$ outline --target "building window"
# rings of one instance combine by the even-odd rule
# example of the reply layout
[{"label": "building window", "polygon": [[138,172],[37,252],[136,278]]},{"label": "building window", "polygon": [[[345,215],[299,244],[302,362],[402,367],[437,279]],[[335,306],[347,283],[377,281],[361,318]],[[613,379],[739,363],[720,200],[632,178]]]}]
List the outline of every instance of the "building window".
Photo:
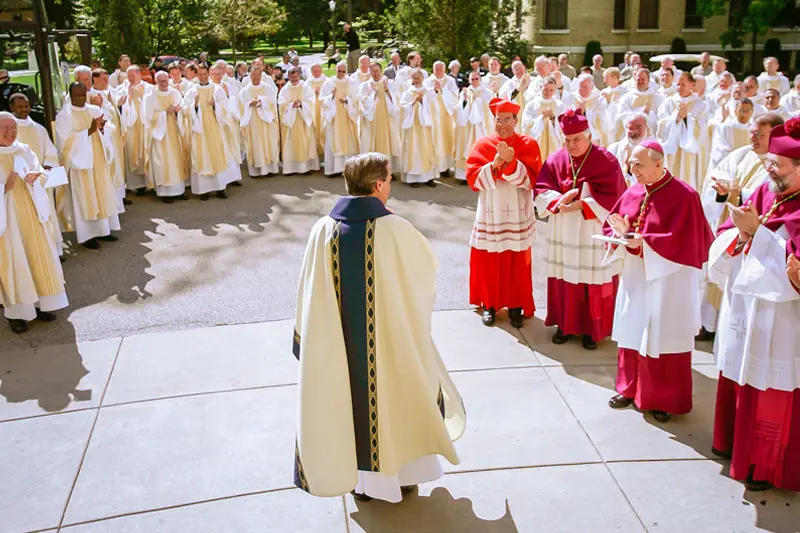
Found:
[{"label": "building window", "polygon": [[793,28],[796,26],[800,25],[800,9],[794,1],[789,1],[779,15],[776,18],[773,27],[780,28]]},{"label": "building window", "polygon": [[567,18],[568,4],[567,0],[546,0],[545,25],[545,29],[567,29]]},{"label": "building window", "polygon": [[613,29],[619,29],[617,30],[627,29],[627,0],[614,0],[614,24]]},{"label": "building window", "polygon": [[703,28],[703,17],[697,13],[697,0],[686,0],[685,7],[685,11],[684,28]]},{"label": "building window", "polygon": [[659,0],[640,0],[639,26],[638,24],[639,29],[659,29]]}]

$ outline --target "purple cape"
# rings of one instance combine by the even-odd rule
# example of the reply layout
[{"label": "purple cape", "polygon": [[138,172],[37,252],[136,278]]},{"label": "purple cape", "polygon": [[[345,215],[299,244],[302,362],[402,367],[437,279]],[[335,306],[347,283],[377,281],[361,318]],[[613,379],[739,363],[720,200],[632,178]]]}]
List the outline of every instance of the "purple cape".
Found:
[{"label": "purple cape", "polygon": [[[656,253],[672,262],[700,269],[708,259],[708,255],[714,236],[705,217],[699,196],[693,188],[667,171],[666,175],[653,185],[648,186],[648,190],[655,190],[650,197],[643,216],[643,221],[638,230],[644,240]],[[646,193],[645,186],[637,183],[625,192],[610,212],[628,216],[632,227],[640,212]],[[609,236],[614,233],[607,221],[603,228],[604,233]]]},{"label": "purple cape", "polygon": [[602,147],[593,144],[590,152],[582,157],[573,160],[573,170],[570,170],[570,159],[566,148],[561,148],[547,158],[538,175],[534,196],[551,189],[562,194],[573,188],[573,171],[577,171],[584,159],[589,158],[581,169],[577,181],[577,188],[581,190],[583,183],[587,183],[592,197],[606,210],[610,210],[627,187],[618,161],[615,156]]}]

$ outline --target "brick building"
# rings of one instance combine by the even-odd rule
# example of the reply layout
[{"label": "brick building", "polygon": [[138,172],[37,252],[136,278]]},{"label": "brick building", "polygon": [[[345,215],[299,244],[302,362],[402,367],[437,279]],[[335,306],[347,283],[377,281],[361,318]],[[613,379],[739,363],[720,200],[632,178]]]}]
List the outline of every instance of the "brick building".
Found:
[{"label": "brick building", "polygon": [[[800,0],[792,4],[778,18],[780,27],[773,27],[765,36],[757,36],[757,64],[754,69],[750,66],[751,44],[748,37],[744,48],[723,50],[718,40],[729,24],[729,14],[704,19],[696,13],[697,0],[520,0],[527,4],[528,17],[520,21],[524,36],[534,44],[537,51],[549,55],[568,52],[572,64],[579,65],[582,61],[586,43],[592,39],[601,42],[607,66],[621,63],[625,50],[633,50],[642,55],[645,62],[653,55],[669,52],[672,40],[678,36],[686,42],[688,53],[698,53],[704,51],[728,57],[730,70],[737,72],[745,70],[760,70],[764,44],[770,37],[779,39],[782,46],[781,68],[785,71],[800,71]],[[746,0],[732,0],[733,4]]]}]

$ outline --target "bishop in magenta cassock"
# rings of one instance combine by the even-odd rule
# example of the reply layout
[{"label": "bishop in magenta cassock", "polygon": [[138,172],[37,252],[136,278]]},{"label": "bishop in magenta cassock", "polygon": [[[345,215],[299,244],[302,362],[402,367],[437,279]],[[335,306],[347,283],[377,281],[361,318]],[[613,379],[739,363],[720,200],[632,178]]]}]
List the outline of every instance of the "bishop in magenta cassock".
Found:
[{"label": "bishop in magenta cassock", "polygon": [[466,163],[466,177],[471,188],[479,193],[478,205],[471,239],[470,276],[470,303],[483,308],[483,323],[488,326],[494,325],[496,310],[508,307],[512,325],[518,328],[523,326],[523,316],[533,316],[534,309],[531,262],[531,249],[535,222],[531,194],[531,188],[542,165],[537,142],[530,137],[517,134],[515,129],[520,109],[519,105],[504,99],[492,99],[489,106],[495,118],[495,133],[476,142]]},{"label": "bishop in magenta cassock", "polygon": [[692,407],[692,379],[691,358],[695,335],[700,327],[700,281],[713,235],[705,217],[699,196],[692,186],[669,172],[665,167],[664,147],[650,138],[634,148],[629,161],[637,183],[625,192],[611,211],[603,228],[606,235],[622,239],[627,245],[615,246],[611,260],[622,260],[621,279],[617,296],[612,337],[619,345],[616,387],[618,394],[609,401],[611,408],[624,408],[634,403],[639,410],[651,410],[658,421],[666,423],[672,415],[688,413]]},{"label": "bishop in magenta cassock", "polygon": [[564,344],[570,336],[581,336],[584,348],[594,350],[598,342],[611,334],[619,267],[615,264],[604,264],[605,246],[592,236],[602,234],[602,226],[609,212],[627,186],[616,157],[604,148],[592,143],[588,120],[579,110],[571,109],[560,115],[559,120],[566,144],[545,161],[535,186],[535,202],[540,216],[549,220],[547,232],[547,288],[548,292],[546,326],[554,325],[558,328],[552,339],[554,344]]},{"label": "bishop in magenta cassock", "polygon": [[723,292],[715,349],[720,376],[717,393],[713,447],[714,454],[731,460],[730,477],[745,481],[749,490],[763,490],[773,487],[800,492],[800,353],[797,348],[800,343],[800,259],[800,118],[794,118],[772,129],[766,163],[769,180],[758,187],[747,204],[741,208],[730,205],[731,219],[719,227],[721,232],[711,249],[708,271],[709,280],[722,288]]}]

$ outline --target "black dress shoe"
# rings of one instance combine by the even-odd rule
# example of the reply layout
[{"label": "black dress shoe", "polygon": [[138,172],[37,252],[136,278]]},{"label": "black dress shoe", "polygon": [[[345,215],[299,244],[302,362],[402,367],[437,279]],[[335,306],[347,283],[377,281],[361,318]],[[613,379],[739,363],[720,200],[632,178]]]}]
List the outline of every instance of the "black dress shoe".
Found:
[{"label": "black dress shoe", "polygon": [[523,327],[524,321],[523,312],[521,308],[511,308],[508,312],[510,318],[510,322],[513,327],[519,329]]},{"label": "black dress shoe", "polygon": [[100,244],[97,240],[97,239],[94,238],[87,241],[82,244],[85,248],[93,250],[96,250],[100,248]]},{"label": "black dress shoe", "polygon": [[110,234],[105,236],[99,237],[99,240],[110,242],[117,242],[119,239],[115,236]]},{"label": "black dress shoe", "polygon": [[609,400],[608,404],[610,408],[617,409],[623,409],[628,407],[634,403],[634,401],[632,398],[628,398],[620,394],[617,394]]},{"label": "black dress shoe", "polygon": [[450,174],[449,170],[447,171],[440,172],[440,176],[441,178],[445,178],[450,176]]},{"label": "black dress shoe", "polygon": [[412,183],[411,182],[410,187],[415,189],[420,187],[420,184],[418,183]]},{"label": "black dress shoe", "polygon": [[175,200],[173,197],[162,197],[161,199],[163,203],[169,204],[173,204]]},{"label": "black dress shoe", "polygon": [[28,329],[28,325],[26,321],[18,319],[7,319],[10,327],[11,331],[16,334],[20,334],[25,333]]},{"label": "black dress shoe", "polygon": [[122,201],[123,205],[127,205],[126,206],[134,204],[133,203],[133,201],[127,198],[123,198]]},{"label": "black dress shoe", "polygon": [[242,187],[242,182],[240,181],[235,181],[230,184],[230,185],[238,187]]},{"label": "black dress shoe", "polygon": [[223,190],[221,191],[217,191],[216,196],[221,199],[227,199],[228,197],[227,192]]},{"label": "black dress shoe", "polygon": [[467,180],[463,180],[459,179],[458,181],[459,185],[464,186],[468,185],[469,184]]},{"label": "black dress shoe", "polygon": [[62,264],[66,262],[66,257],[62,255],[62,256],[59,257],[60,263],[62,263]]},{"label": "black dress shoe", "polygon": [[496,314],[495,310],[490,308],[491,309],[485,309],[482,314],[482,323],[486,326],[493,326],[495,322],[495,318]]},{"label": "black dress shoe", "polygon": [[372,501],[373,498],[365,494],[358,493],[354,491],[351,491],[351,493],[357,501],[366,502]]},{"label": "black dress shoe", "polygon": [[666,412],[657,410],[653,410],[652,412],[653,416],[657,421],[661,423],[665,423],[669,422],[671,418],[671,414],[670,414]]},{"label": "black dress shoe", "polygon": [[553,335],[551,340],[553,344],[560,345],[564,344],[568,341],[570,336],[564,334],[560,328],[557,328],[556,333]]},{"label": "black dress shoe", "polygon": [[727,460],[731,460],[732,458],[732,452],[718,450],[712,447],[711,450],[712,454],[723,459]]},{"label": "black dress shoe", "polygon": [[433,188],[437,187],[437,183],[433,180],[431,180],[427,182],[426,185],[432,188]]},{"label": "black dress shoe", "polygon": [[584,349],[589,350],[596,350],[597,346],[597,343],[593,341],[592,337],[589,335],[582,335],[582,345]]},{"label": "black dress shoe", "polygon": [[57,317],[54,313],[41,311],[40,309],[36,308],[37,320],[44,322],[50,322],[55,321]]},{"label": "black dress shoe", "polygon": [[181,194],[172,198],[176,199],[174,200],[185,201],[189,199],[185,192]]},{"label": "black dress shoe", "polygon": [[401,493],[404,494],[408,494],[414,491],[417,487],[417,485],[410,485],[406,486],[401,486]]},{"label": "black dress shoe", "polygon": [[136,196],[141,197],[145,196],[146,192],[146,188],[138,188],[137,190],[136,188],[135,194]]},{"label": "black dress shoe", "polygon": [[757,481],[752,479],[752,476],[749,476],[745,483],[747,490],[753,492],[762,492],[774,488],[772,484],[768,482],[764,481]]},{"label": "black dress shoe", "polygon": [[695,341],[701,342],[708,341],[713,341],[715,338],[715,332],[711,332],[707,331],[704,327],[701,327],[700,333],[695,337]]},{"label": "black dress shoe", "polygon": [[210,197],[210,195],[209,193],[205,193],[201,195],[200,196],[200,200],[203,201],[208,201]]}]

